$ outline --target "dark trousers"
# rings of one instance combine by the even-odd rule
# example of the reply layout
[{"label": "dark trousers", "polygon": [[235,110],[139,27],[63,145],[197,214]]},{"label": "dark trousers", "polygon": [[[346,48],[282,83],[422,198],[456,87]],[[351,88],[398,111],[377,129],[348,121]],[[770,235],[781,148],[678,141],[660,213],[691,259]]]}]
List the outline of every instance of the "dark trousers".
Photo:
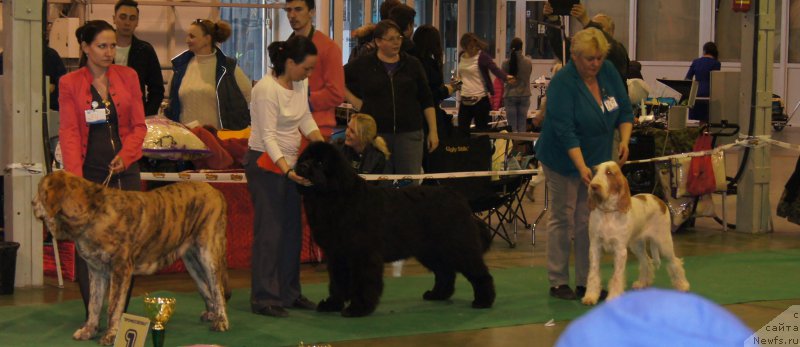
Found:
[{"label": "dark trousers", "polygon": [[[130,191],[141,191],[141,182],[139,174],[139,169],[137,164],[133,164],[129,169],[120,175],[115,175],[110,181],[108,187]],[[76,276],[79,288],[84,305],[86,317],[88,320],[88,307],[90,299],[90,285],[88,265],[81,256],[75,257]],[[95,183],[102,184],[108,174],[108,170],[96,170],[88,167],[84,167],[84,178]],[[126,298],[124,312],[127,312],[128,307],[134,284],[135,277],[132,277]]]},{"label": "dark trousers", "polygon": [[245,158],[245,172],[253,205],[254,218],[251,268],[252,272],[251,291],[251,309],[256,312],[267,306],[277,306],[290,307],[294,301],[300,297],[301,291],[299,276],[300,268],[300,253],[302,242],[301,215],[301,200],[295,183],[282,175],[266,171],[258,167],[256,163],[262,152],[249,150]]},{"label": "dark trousers", "polygon": [[490,118],[489,113],[491,109],[491,106],[488,95],[482,98],[475,104],[471,106],[460,104],[458,116],[458,128],[462,133],[467,134],[470,132],[470,126],[474,118],[476,131],[485,131],[489,129],[488,125]]}]

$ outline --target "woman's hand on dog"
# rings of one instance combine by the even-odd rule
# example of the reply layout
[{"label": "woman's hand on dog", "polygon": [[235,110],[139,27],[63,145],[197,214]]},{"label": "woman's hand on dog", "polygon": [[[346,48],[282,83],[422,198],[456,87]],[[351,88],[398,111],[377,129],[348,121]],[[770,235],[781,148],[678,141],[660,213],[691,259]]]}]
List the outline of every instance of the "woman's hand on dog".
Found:
[{"label": "woman's hand on dog", "polygon": [[294,170],[292,170],[288,173],[287,177],[298,184],[305,186],[311,186],[311,181],[306,178],[303,177],[298,175]]}]

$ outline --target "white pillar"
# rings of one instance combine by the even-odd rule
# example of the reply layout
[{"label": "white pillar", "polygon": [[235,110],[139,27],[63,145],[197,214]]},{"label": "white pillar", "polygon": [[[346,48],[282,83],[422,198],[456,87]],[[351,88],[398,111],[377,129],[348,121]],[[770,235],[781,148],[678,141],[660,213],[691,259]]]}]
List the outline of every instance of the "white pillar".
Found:
[{"label": "white pillar", "polygon": [[495,50],[495,63],[500,65],[506,56],[506,45],[507,21],[514,21],[514,18],[507,18],[507,4],[506,0],[496,0],[496,18],[495,43],[496,41]]},{"label": "white pillar", "polygon": [[[756,136],[771,135],[771,109],[775,19],[775,2],[771,0],[761,0],[747,13],[743,15],[742,24],[740,117],[739,122],[743,133]],[[770,146],[751,148],[745,164],[747,166],[738,185],[737,198],[736,231],[748,233],[763,233],[772,231],[771,214],[769,195],[769,185],[771,177],[770,156]],[[752,118],[752,130],[750,128]]]},{"label": "white pillar", "polygon": [[[5,0],[3,6],[5,40],[2,112],[0,110],[0,128],[2,132],[2,149],[3,155],[0,164],[4,169],[8,164],[21,163],[32,163],[39,164],[40,168],[44,166],[43,138],[42,134],[43,106],[42,29],[43,2],[34,0]],[[42,174],[20,169],[14,169],[4,175],[5,204],[4,209],[6,239],[21,244],[17,254],[15,287],[43,286],[43,268],[42,264],[43,244],[43,225],[33,217],[31,202]]]},{"label": "white pillar", "polygon": [[330,1],[326,1],[317,1],[315,11],[315,29],[324,33],[329,34],[330,28]]},{"label": "white pillar", "polygon": [[333,6],[334,6],[333,17],[329,19],[333,20],[333,32],[331,36],[333,40],[339,47],[343,47],[343,43],[344,23],[344,0],[334,1]]}]

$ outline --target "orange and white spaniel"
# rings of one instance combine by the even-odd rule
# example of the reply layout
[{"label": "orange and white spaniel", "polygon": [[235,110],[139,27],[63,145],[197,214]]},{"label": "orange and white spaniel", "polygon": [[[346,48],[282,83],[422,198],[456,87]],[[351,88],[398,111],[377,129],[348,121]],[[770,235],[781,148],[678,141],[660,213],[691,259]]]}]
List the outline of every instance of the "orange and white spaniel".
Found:
[{"label": "orange and white spaniel", "polygon": [[[597,303],[601,290],[600,266],[601,248],[614,253],[614,270],[608,286],[608,301],[624,293],[625,283],[625,269],[628,246],[639,260],[639,279],[633,283],[633,288],[637,289],[646,287],[652,284],[654,276],[654,263],[656,268],[661,264],[659,254],[669,262],[667,269],[673,286],[679,291],[688,291],[690,286],[685,276],[682,260],[675,256],[671,235],[670,214],[666,205],[662,200],[651,194],[638,194],[631,197],[628,182],[617,163],[610,161],[598,165],[589,188],[589,230],[590,248],[589,252],[590,266],[586,293],[582,300],[584,305],[593,305]],[[649,242],[652,260],[646,249]]]}]

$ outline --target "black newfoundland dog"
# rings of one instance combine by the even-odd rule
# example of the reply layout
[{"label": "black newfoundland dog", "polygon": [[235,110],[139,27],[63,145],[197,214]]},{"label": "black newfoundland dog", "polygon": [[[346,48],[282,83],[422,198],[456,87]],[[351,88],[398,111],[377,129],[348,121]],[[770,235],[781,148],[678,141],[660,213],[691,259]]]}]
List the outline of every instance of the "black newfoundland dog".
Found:
[{"label": "black newfoundland dog", "polygon": [[495,294],[493,279],[483,259],[483,255],[489,248],[491,236],[485,225],[474,218],[465,198],[449,188],[434,186],[417,186],[398,189],[382,188],[369,184],[355,173],[338,149],[327,143],[317,142],[308,146],[298,159],[295,173],[310,180],[313,185],[300,188],[309,223],[315,240],[327,255],[329,278],[329,297],[321,301],[317,307],[319,312],[339,312],[346,317],[357,317],[371,314],[375,310],[382,292],[384,263],[407,258],[412,256],[435,274],[435,286],[423,294],[424,300],[447,300],[453,295],[456,272],[462,273],[472,285],[474,293],[473,308],[490,308],[494,302]]}]

